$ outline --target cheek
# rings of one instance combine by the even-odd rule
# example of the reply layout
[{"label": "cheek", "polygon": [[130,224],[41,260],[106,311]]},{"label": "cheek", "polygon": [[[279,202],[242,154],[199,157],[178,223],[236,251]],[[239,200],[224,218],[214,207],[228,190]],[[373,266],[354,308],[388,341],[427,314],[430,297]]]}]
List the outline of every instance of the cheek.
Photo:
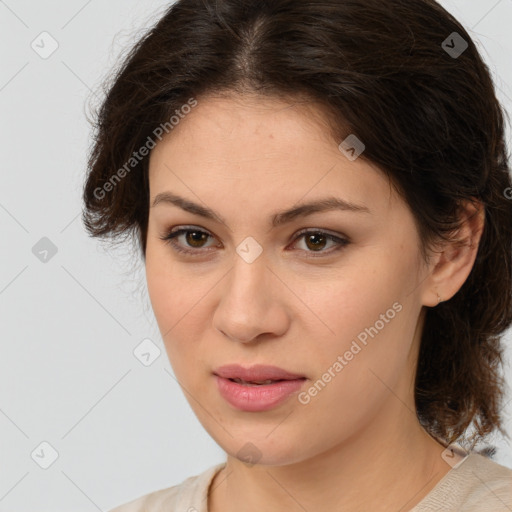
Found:
[{"label": "cheek", "polygon": [[170,254],[170,250],[161,240],[155,240],[156,234],[150,233],[153,239],[148,240],[145,266],[148,291],[154,313],[163,333],[167,332],[185,313],[190,297],[193,293],[197,286],[190,286],[190,275],[183,272],[182,267],[174,262]]},{"label": "cheek", "polygon": [[201,297],[206,294],[208,286],[204,290],[200,280],[191,279],[190,275],[180,270],[179,264],[172,268],[169,260],[164,251],[160,251],[148,246],[146,257],[146,279],[150,301],[169,360],[177,377],[185,379],[190,375],[189,367],[194,361],[198,364],[199,358],[197,343],[193,340],[201,340],[200,332],[203,328],[204,317],[201,313]]},{"label": "cheek", "polygon": [[175,311],[172,302],[176,294],[171,293],[170,283],[172,282],[168,277],[167,272],[163,270],[165,267],[163,263],[162,258],[152,246],[148,244],[146,255],[146,279],[149,296],[154,314],[162,331],[163,323],[171,311]]},{"label": "cheek", "polygon": [[[327,382],[330,378],[333,383],[328,385],[332,393],[339,393],[350,402],[351,395],[344,396],[347,385],[354,389],[365,390],[369,397],[377,378],[369,371],[372,370],[386,381],[407,364],[407,357],[414,335],[414,322],[409,321],[416,313],[411,292],[416,271],[414,253],[399,258],[394,255],[386,256],[385,252],[375,250],[366,257],[342,269],[338,278],[322,284],[317,281],[314,286],[303,286],[304,301],[311,309],[304,318],[308,318],[306,329],[312,341],[316,338],[316,342],[305,348],[306,359],[311,362],[317,378]],[[333,378],[327,373],[329,369],[337,376]]]},{"label": "cheek", "polygon": [[382,254],[376,251],[365,258],[339,269],[336,274],[331,273],[322,280],[317,278],[295,282],[294,290],[307,307],[303,318],[307,319],[311,329],[316,325],[318,335],[324,338],[343,341],[354,337],[366,328],[372,326],[384,314],[386,319],[394,317],[393,303],[402,301],[406,285],[400,276],[409,271],[403,265],[401,273],[397,268],[395,257],[386,262]]},{"label": "cheek", "polygon": [[176,333],[180,328],[185,314],[187,310],[186,306],[187,302],[187,292],[190,288],[183,285],[182,280],[178,272],[178,268],[171,268],[171,263],[165,255],[165,251],[155,246],[154,244],[148,243],[146,255],[146,279],[150,301],[164,343],[168,352],[171,347],[170,341],[176,337]]}]

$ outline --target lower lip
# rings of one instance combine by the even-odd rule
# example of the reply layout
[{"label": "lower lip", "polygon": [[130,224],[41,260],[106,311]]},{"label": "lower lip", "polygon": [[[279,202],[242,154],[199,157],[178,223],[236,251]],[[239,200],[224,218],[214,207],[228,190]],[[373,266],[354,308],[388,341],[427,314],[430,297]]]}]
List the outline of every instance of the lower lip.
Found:
[{"label": "lower lip", "polygon": [[215,376],[217,381],[218,388],[220,393],[225,400],[234,407],[241,410],[251,412],[256,412],[265,411],[273,408],[280,404],[303,386],[305,379],[285,380],[266,385],[249,386],[237,383],[225,378]]}]

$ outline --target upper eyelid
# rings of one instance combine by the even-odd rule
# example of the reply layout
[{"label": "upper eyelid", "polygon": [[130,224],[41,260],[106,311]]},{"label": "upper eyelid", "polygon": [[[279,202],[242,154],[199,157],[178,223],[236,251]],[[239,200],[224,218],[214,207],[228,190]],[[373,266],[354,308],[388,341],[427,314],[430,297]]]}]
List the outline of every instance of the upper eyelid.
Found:
[{"label": "upper eyelid", "polygon": [[[343,234],[337,233],[327,229],[323,228],[318,228],[312,227],[310,228],[302,228],[295,232],[293,236],[296,237],[305,234],[309,232],[317,232],[333,236],[334,237],[348,239],[348,237]],[[178,232],[196,231],[204,233],[214,238],[218,238],[208,230],[204,228],[198,226],[190,225],[184,225],[182,226],[176,226],[172,231],[168,231],[168,234],[175,234]]]}]

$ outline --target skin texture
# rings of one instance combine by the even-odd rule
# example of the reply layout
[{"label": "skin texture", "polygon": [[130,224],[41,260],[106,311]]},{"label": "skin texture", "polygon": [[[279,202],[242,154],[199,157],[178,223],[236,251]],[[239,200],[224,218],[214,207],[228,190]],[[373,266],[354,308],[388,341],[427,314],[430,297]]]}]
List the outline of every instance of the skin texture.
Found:
[{"label": "skin texture", "polygon": [[[146,275],[150,299],[174,373],[199,421],[227,454],[227,465],[213,481],[208,503],[209,512],[307,510],[408,510],[423,498],[451,468],[441,457],[444,447],[427,434],[416,418],[414,402],[414,376],[425,307],[436,307],[438,294],[448,301],[464,283],[474,262],[484,215],[470,216],[459,236],[473,240],[462,248],[443,246],[426,265],[420,257],[418,233],[407,205],[398,197],[379,169],[360,158],[350,161],[329,137],[318,108],[311,104],[249,96],[226,98],[198,98],[198,104],[152,152],[150,158],[150,206],[158,193],[171,192],[217,211],[226,223],[203,218],[164,202],[150,208],[146,258]],[[308,377],[303,390],[309,389],[349,348],[359,333],[375,324],[396,302],[402,307],[334,378],[305,405],[294,395],[275,408],[265,412],[242,412],[232,407],[219,394],[212,371],[223,364],[271,364]],[[276,212],[331,195],[368,207],[370,213],[334,210],[312,214],[271,229],[270,218]],[[182,255],[160,238],[177,226],[191,226],[212,235],[201,240],[182,235],[173,241],[201,256]],[[326,237],[315,244],[295,234],[306,227],[349,239],[349,244],[340,248]],[[250,235],[264,251],[250,264],[237,254],[236,247]],[[257,463],[250,466],[236,457],[247,450],[247,442],[257,447]]]}]

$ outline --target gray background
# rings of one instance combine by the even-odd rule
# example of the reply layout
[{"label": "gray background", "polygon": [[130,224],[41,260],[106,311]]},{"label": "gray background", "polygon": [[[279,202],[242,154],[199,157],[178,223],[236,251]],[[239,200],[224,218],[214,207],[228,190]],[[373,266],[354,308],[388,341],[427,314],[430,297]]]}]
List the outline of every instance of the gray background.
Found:
[{"label": "gray background", "polygon": [[[90,133],[86,115],[111,67],[170,3],[156,0],[78,0],[56,1],[0,0],[0,31],[2,35],[0,79],[1,138],[0,215],[2,247],[0,254],[0,313],[2,331],[0,373],[0,511],[104,511],[153,490],[173,485],[225,459],[223,452],[203,430],[190,409],[173,376],[147,297],[142,264],[129,246],[108,252],[95,240],[87,238],[80,220],[81,192]],[[512,33],[512,0],[453,0],[440,2],[465,25],[478,44],[495,78],[501,102],[512,113]],[[162,352],[148,367],[135,357],[133,351],[147,337]],[[498,462],[512,467],[511,446],[497,436]],[[506,413],[508,432],[512,432],[510,393]],[[47,469],[40,467],[52,462],[52,448],[40,443],[47,442],[59,455]],[[52,44],[59,46],[47,59],[40,56],[52,49]],[[509,330],[507,354],[510,366],[511,339]]]}]

